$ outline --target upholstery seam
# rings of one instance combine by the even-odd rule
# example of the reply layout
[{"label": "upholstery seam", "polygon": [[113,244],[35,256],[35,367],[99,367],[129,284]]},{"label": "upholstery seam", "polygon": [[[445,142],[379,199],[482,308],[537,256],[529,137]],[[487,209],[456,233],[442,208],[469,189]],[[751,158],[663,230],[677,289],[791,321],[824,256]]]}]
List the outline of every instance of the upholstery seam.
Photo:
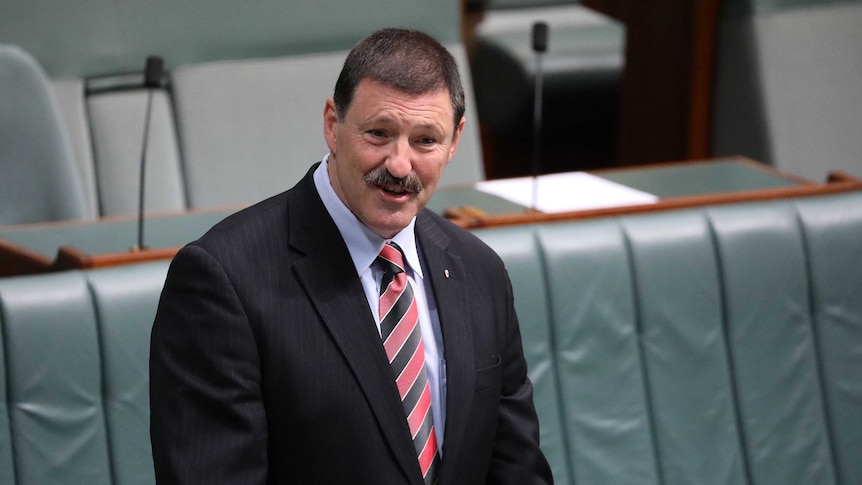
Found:
[{"label": "upholstery seam", "polygon": [[[545,291],[544,305],[548,316],[547,325],[551,358],[550,363],[553,374],[557,414],[561,424],[565,424],[567,415],[562,397],[562,383],[559,362],[559,349],[556,338],[552,300],[553,293]],[[546,289],[551,287],[547,261],[547,256],[540,236],[541,226],[537,226],[530,232],[537,251],[542,280]],[[573,458],[575,449],[569,438],[569,433],[561,432],[561,439],[565,453],[564,467],[570,483],[577,484]]]},{"label": "upholstery seam", "polygon": [[813,268],[808,233],[802,220],[798,201],[794,206],[795,219],[800,236],[804,258],[804,263],[808,301],[809,329],[813,342],[812,348],[815,364],[817,368],[818,390],[821,397],[821,410],[825,424],[826,441],[829,454],[829,462],[833,469],[834,478],[837,484],[844,483],[841,476],[841,470],[838,464],[838,457],[836,453],[834,426],[831,411],[831,402],[827,391],[821,340],[816,314],[817,305],[814,288]]},{"label": "upholstery seam", "polygon": [[741,456],[743,472],[746,484],[753,484],[748,445],[748,440],[742,417],[742,408],[739,398],[740,394],[736,371],[736,366],[732,348],[728,314],[727,282],[724,267],[724,261],[716,228],[711,213],[707,211],[705,218],[712,243],[716,264],[721,312],[722,329],[724,350],[726,358],[728,375],[730,382],[730,389],[733,406],[733,416],[736,427]]},{"label": "upholstery seam", "polygon": [[656,482],[660,484],[665,483],[660,450],[657,435],[653,396],[650,384],[650,377],[647,365],[643,337],[643,324],[641,310],[640,292],[637,277],[634,253],[630,236],[625,226],[625,218],[616,217],[616,222],[622,238],[626,254],[631,285],[634,320],[635,336],[638,352],[638,359],[640,367],[641,380],[644,396],[644,405],[649,427],[648,431],[653,452],[653,456],[656,478]]},{"label": "upholstery seam", "polygon": [[86,283],[87,288],[95,319],[95,326],[99,359],[100,397],[99,402],[105,435],[108,475],[110,479],[110,483],[117,483],[116,470],[114,463],[116,458],[112,442],[110,420],[108,416],[109,411],[107,403],[107,366],[104,348],[105,345],[103,333],[104,327],[104,321],[101,309],[97,302],[96,293],[89,273],[82,271],[82,275]]},{"label": "upholstery seam", "polygon": [[0,293],[0,334],[2,337],[2,341],[5,396],[6,396],[5,402],[7,422],[7,426],[10,440],[9,445],[12,468],[12,477],[16,484],[19,476],[18,461],[16,458],[15,433],[14,421],[10,399],[12,397],[10,385],[10,374],[9,376],[10,362],[8,348],[9,337],[7,328],[8,316],[6,312],[6,307],[3,303],[2,293]]}]

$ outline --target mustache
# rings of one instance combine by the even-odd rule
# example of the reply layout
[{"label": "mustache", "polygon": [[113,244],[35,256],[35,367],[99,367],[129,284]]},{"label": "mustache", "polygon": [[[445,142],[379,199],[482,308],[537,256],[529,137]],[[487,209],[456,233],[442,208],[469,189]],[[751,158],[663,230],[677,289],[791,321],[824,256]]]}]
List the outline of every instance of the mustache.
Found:
[{"label": "mustache", "polygon": [[387,169],[381,166],[372,170],[365,175],[364,179],[366,183],[374,185],[393,186],[405,191],[409,191],[418,194],[425,188],[417,175],[413,172],[402,178],[398,178],[389,173]]}]

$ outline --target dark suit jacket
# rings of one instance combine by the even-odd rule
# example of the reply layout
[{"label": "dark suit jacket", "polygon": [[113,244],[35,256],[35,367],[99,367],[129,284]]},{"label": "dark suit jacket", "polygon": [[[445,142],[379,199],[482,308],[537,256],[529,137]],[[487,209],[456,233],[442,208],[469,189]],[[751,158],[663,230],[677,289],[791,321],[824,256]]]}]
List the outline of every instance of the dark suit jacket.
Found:
[{"label": "dark suit jacket", "polygon": [[[292,189],[231,216],[179,252],[171,264],[153,328],[150,367],[151,389],[151,435],[157,479],[160,484],[422,484],[421,477],[400,400],[374,321],[345,244],[313,186],[311,172]],[[538,429],[508,277],[500,259],[477,238],[426,210],[417,217],[416,229],[426,277],[430,277],[439,312],[447,364],[447,416],[439,485],[502,484],[522,485],[552,482],[549,468],[538,447]]]}]

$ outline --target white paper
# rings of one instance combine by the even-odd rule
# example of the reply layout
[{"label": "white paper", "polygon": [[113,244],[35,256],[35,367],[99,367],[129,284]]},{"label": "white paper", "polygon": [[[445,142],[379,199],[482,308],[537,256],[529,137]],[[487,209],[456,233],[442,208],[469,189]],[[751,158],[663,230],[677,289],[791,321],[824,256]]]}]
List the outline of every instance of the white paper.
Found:
[{"label": "white paper", "polygon": [[536,209],[542,212],[551,213],[655,203],[659,200],[657,196],[584,172],[569,172],[565,173],[542,175],[538,177],[522,177],[478,182],[475,187],[481,191],[495,195],[527,207],[533,207],[534,183],[536,184]]}]

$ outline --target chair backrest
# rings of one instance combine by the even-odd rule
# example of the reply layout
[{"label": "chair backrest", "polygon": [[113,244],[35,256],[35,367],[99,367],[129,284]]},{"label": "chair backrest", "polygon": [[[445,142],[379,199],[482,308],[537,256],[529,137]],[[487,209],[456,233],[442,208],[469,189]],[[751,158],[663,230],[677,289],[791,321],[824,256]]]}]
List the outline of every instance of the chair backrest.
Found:
[{"label": "chair backrest", "polygon": [[78,78],[63,79],[50,81],[66,128],[70,136],[77,164],[78,170],[81,175],[89,210],[94,214],[100,214],[98,191],[93,151],[93,142],[89,119],[89,115],[85,100],[85,80]]},{"label": "chair backrest", "polygon": [[81,177],[77,169],[72,147],[47,77],[38,63],[25,51],[13,45],[0,45],[0,224],[8,224],[94,217],[94,212],[87,202]]},{"label": "chair backrest", "polygon": [[151,102],[145,162],[145,193],[144,208],[146,213],[180,211],[186,209],[185,191],[172,103],[168,92],[164,89],[153,89],[151,93],[138,88],[91,93],[87,97],[86,102],[93,139],[94,163],[96,170],[96,181],[102,216],[132,214],[139,211],[140,175],[144,126],[147,114],[147,105]]},{"label": "chair backrest", "polygon": [[182,65],[229,60],[275,57],[348,49],[358,40],[378,28],[396,26],[421,29],[441,41],[451,42],[459,40],[459,3],[451,0],[417,0],[399,3],[388,0],[367,0],[360,2],[346,2],[342,0],[258,0],[219,2],[208,0],[185,0],[180,2],[167,0],[81,0],[72,9],[65,0],[0,1],[0,42],[18,45],[38,59],[52,79],[83,78],[141,70],[148,55],[161,55],[169,72]]},{"label": "chair backrest", "polygon": [[[179,67],[173,74],[173,91],[190,207],[221,206],[254,202],[288,189],[305,174],[312,163],[320,160],[328,150],[323,137],[322,116],[325,99],[330,98],[347,51],[337,51],[318,54],[197,64]],[[445,170],[441,184],[476,182],[484,177],[476,113],[465,50],[459,42],[448,45],[460,67],[467,97],[467,122],[455,157]]]},{"label": "chair backrest", "polygon": [[73,271],[0,279],[0,455],[0,483],[54,485],[94,483],[152,485],[155,481],[149,438],[149,404],[148,367],[150,330],[168,265],[166,261],[88,271]]},{"label": "chair backrest", "polygon": [[379,28],[393,26],[421,29],[452,48],[460,63],[468,96],[468,122],[456,158],[447,169],[443,181],[466,183],[483,178],[480,142],[466,58],[460,38],[458,1],[429,0],[394,6],[390,0],[347,2],[339,0],[260,0],[213,3],[206,0],[168,1],[133,0],[127,1],[87,0],[68,10],[63,0],[40,0],[36,2],[0,2],[0,42],[21,46],[37,59],[52,80],[77,154],[90,208],[104,216],[137,212],[138,177],[145,93],[132,86],[103,85],[104,78],[130,79],[140,73],[147,55],[162,55],[174,92],[158,92],[154,100],[147,163],[146,212],[155,212],[251,202],[288,187],[326,152],[321,126],[322,105],[330,93],[345,53],[357,40]]},{"label": "chair backrest", "polygon": [[841,170],[862,177],[862,138],[858,135],[862,121],[862,7],[861,0],[729,0],[723,3],[718,33],[712,144],[713,155],[743,155],[772,164],[783,171],[818,181],[823,180],[829,170]]}]

